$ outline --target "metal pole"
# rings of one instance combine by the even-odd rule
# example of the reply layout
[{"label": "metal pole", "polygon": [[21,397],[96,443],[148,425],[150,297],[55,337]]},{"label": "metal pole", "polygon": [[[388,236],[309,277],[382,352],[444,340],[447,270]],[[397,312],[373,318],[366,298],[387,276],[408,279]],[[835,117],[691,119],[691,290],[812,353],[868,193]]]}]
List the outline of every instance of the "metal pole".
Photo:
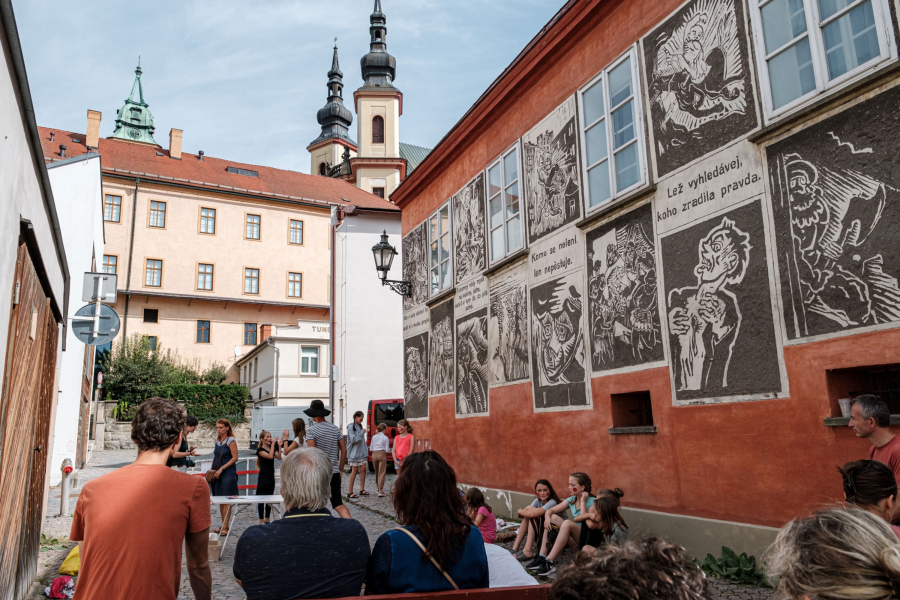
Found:
[{"label": "metal pole", "polygon": [[69,476],[73,469],[72,464],[70,459],[66,458],[63,462],[61,467],[62,475],[61,487],[60,510],[59,516],[67,516],[69,513],[69,503],[70,485]]}]

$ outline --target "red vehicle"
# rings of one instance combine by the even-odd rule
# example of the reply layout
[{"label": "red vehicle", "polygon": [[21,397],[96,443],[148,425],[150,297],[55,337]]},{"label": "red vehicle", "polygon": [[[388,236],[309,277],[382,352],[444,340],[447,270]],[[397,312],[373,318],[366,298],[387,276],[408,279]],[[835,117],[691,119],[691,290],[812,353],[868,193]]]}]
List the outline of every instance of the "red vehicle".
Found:
[{"label": "red vehicle", "polygon": [[[381,422],[386,425],[385,435],[389,437],[393,449],[393,441],[397,433],[397,423],[404,418],[404,399],[369,400],[366,418],[368,432],[366,440],[367,446],[371,445],[372,438],[377,432],[377,427]],[[372,461],[371,450],[368,454],[368,466],[370,471],[374,471]],[[393,456],[391,450],[387,454],[387,463],[393,467]]]}]

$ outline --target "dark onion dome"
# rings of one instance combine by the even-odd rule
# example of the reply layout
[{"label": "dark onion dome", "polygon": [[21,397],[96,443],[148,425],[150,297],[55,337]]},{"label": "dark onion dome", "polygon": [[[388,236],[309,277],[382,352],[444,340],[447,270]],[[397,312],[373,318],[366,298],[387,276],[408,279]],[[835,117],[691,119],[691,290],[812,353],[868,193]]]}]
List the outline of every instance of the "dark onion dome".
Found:
[{"label": "dark onion dome", "polygon": [[396,59],[386,51],[386,37],[387,33],[386,18],[382,12],[380,0],[375,0],[374,12],[370,15],[370,51],[360,60],[362,75],[364,81],[363,90],[367,88],[388,89],[394,89],[393,82],[396,77]]},{"label": "dark onion dome", "polygon": [[355,142],[350,138],[348,129],[354,120],[351,111],[343,104],[342,93],[343,85],[342,78],[343,74],[339,67],[337,43],[335,43],[332,66],[328,73],[328,81],[327,85],[329,93],[326,105],[317,111],[317,121],[322,127],[321,134],[309,145],[313,145],[328,139],[340,139],[355,146]]}]

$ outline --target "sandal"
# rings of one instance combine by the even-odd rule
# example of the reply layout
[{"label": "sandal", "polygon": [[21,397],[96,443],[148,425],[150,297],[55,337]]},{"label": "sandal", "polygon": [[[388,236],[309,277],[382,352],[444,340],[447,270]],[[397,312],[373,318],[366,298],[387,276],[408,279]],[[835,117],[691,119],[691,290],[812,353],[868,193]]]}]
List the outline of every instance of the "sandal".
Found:
[{"label": "sandal", "polygon": [[371,494],[365,490],[361,490],[359,494],[362,496],[368,496]]},{"label": "sandal", "polygon": [[349,499],[354,499],[359,498],[359,495],[354,493],[349,493],[347,497]]},{"label": "sandal", "polygon": [[378,492],[377,495],[380,498],[386,497],[384,496],[386,495],[382,492]]}]

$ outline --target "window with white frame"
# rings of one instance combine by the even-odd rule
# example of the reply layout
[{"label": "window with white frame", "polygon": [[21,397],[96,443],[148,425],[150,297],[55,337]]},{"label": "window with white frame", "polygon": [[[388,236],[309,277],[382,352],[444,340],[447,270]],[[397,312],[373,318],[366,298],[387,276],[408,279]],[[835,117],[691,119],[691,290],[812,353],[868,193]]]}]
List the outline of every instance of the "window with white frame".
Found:
[{"label": "window with white frame", "polygon": [[638,188],[646,181],[644,165],[643,135],[641,131],[641,123],[636,52],[634,46],[629,52],[612,63],[578,92],[581,130],[582,156],[586,212]]},{"label": "window with white frame", "polygon": [[752,21],[755,34],[762,89],[767,117],[777,116],[858,75],[867,69],[896,54],[887,32],[889,11],[885,0],[750,0]]},{"label": "window with white frame", "polygon": [[495,262],[523,247],[523,233],[519,184],[519,172],[518,145],[515,146],[503,153],[499,159],[487,168],[490,253],[491,263]]},{"label": "window with white frame", "polygon": [[301,373],[309,375],[318,375],[318,369],[319,347],[301,347]]},{"label": "window with white frame", "polygon": [[430,277],[430,294],[434,295],[452,286],[453,278],[451,242],[450,202],[448,201],[430,216],[428,222],[429,259]]}]

